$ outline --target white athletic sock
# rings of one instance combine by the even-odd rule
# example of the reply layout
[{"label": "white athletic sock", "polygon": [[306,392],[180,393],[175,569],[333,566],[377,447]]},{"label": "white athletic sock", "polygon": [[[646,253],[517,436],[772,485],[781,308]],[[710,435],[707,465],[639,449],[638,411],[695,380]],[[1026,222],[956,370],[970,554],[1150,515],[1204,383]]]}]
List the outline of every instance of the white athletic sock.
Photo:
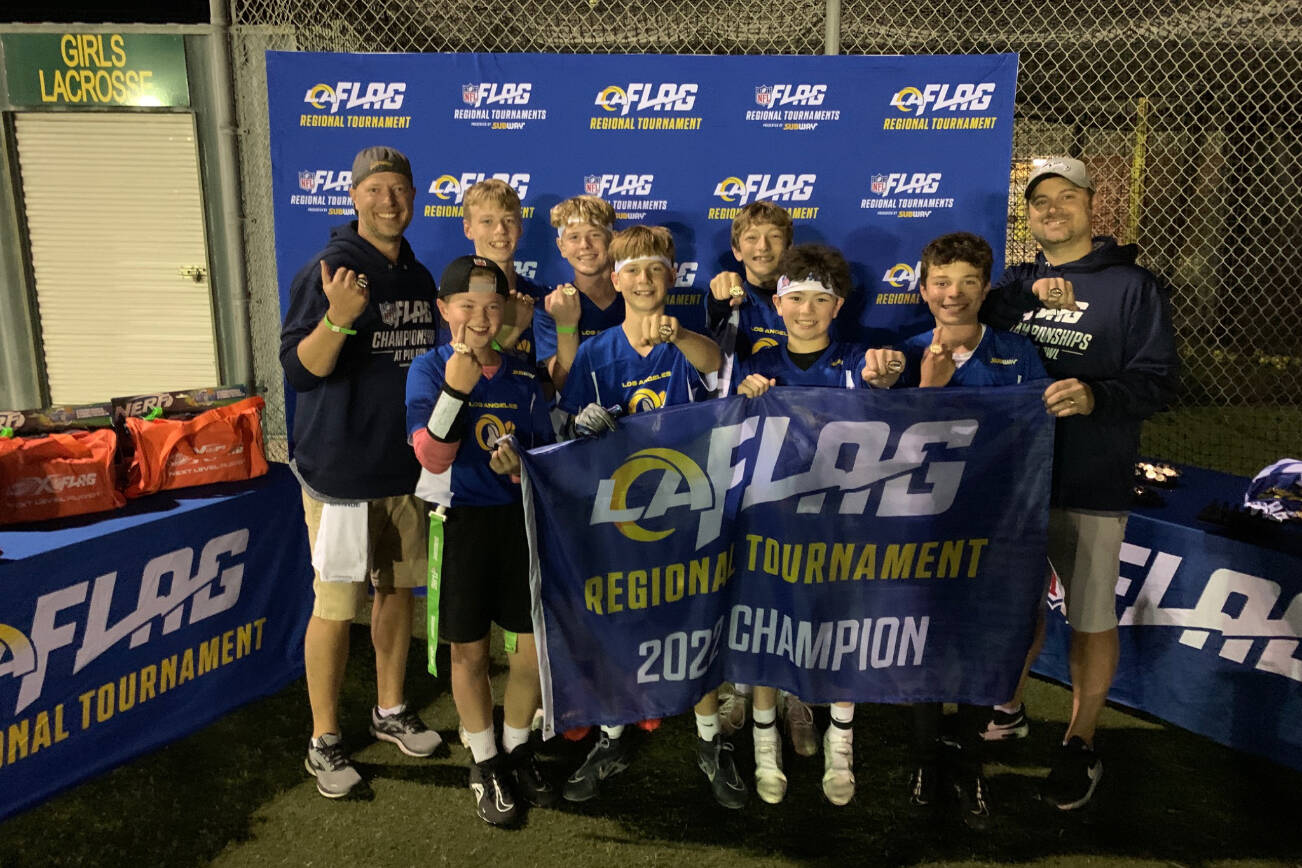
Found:
[{"label": "white athletic sock", "polygon": [[719,734],[719,717],[717,713],[708,715],[704,715],[697,713],[695,716],[698,735],[702,740],[711,741],[715,736]]},{"label": "white athletic sock", "polygon": [[625,727],[622,725],[609,726],[603,725],[601,727],[601,732],[611,739],[617,739],[621,737]]},{"label": "white athletic sock", "polygon": [[396,706],[389,708],[377,707],[378,716],[382,718],[390,717],[399,713],[405,709],[405,701]]},{"label": "white athletic sock", "polygon": [[776,722],[777,712],[776,707],[767,709],[762,709],[754,706],[753,711],[753,717],[755,725],[761,725],[766,724],[771,725]]},{"label": "white athletic sock", "polygon": [[835,722],[845,724],[849,724],[853,722],[854,714],[854,705],[844,706],[834,703],[830,707],[830,713],[831,719]]},{"label": "white athletic sock", "polygon": [[518,728],[504,723],[502,738],[502,746],[507,754],[511,753],[519,747],[527,743],[529,739],[531,731],[530,727]]},{"label": "white athletic sock", "polygon": [[480,763],[490,759],[498,754],[495,734],[492,726],[480,732],[466,732],[466,739],[469,744],[474,761]]}]

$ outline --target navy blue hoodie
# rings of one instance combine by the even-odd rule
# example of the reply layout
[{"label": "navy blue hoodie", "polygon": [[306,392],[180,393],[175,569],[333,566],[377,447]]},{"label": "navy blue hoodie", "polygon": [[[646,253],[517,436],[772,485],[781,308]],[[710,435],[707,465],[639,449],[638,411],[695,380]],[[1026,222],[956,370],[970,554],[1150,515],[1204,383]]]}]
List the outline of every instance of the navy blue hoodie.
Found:
[{"label": "navy blue hoodie", "polygon": [[[331,498],[350,500],[373,499],[413,493],[420,469],[405,434],[405,386],[407,369],[413,359],[435,346],[438,329],[435,282],[427,269],[417,261],[404,238],[396,264],[358,234],[356,221],[332,229],[330,243],[294,277],[281,337],[280,358],[287,380],[297,394],[293,429],[295,467],[309,489]],[[369,306],[351,326],[358,334],[347,337],[333,372],[323,379],[308,371],[299,359],[296,346],[317,327],[329,306],[321,285],[320,262],[323,258],[331,270],[344,265],[368,276]]]},{"label": "navy blue hoodie", "polygon": [[[1049,375],[1055,379],[1077,378],[1091,387],[1096,404],[1092,413],[1057,420],[1052,499],[1054,506],[1103,510],[1128,510],[1132,499],[1133,465],[1137,457],[1142,420],[1163,408],[1178,390],[1179,368],[1167,296],[1152,273],[1136,265],[1136,245],[1119,246],[1112,237],[1095,237],[1092,251],[1081,259],[1057,266],[1050,265],[1041,253],[1034,262],[1011,266],[990,293],[982,309],[982,319],[993,326],[1026,335],[1037,345]],[[1030,288],[1037,279],[1057,276],[1070,280],[1081,311],[1058,311],[1042,308]]]}]

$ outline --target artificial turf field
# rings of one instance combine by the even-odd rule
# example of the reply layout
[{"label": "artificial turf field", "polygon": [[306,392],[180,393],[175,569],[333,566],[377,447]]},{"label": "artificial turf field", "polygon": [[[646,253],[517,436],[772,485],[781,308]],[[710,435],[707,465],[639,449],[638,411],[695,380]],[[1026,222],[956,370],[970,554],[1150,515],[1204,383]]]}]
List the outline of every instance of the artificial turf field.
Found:
[{"label": "artificial turf field", "polygon": [[[689,714],[667,721],[657,733],[640,738],[634,767],[607,782],[598,801],[533,812],[517,830],[494,830],[476,818],[467,782],[467,752],[456,741],[457,720],[446,680],[424,674],[424,640],[413,640],[408,679],[411,700],[451,746],[432,759],[412,759],[366,734],[373,693],[373,660],[366,626],[355,625],[342,713],[346,739],[373,798],[336,802],[320,797],[302,765],[310,723],[305,686],[301,681],[188,737],[0,824],[0,866],[100,865],[365,866],[372,868],[433,865],[564,866],[938,865],[1016,863],[1042,865],[1302,865],[1302,774],[1226,749],[1197,736],[1112,708],[1105,713],[1099,744],[1106,770],[1093,803],[1083,811],[1061,815],[1032,797],[1069,712],[1069,692],[1036,680],[1027,694],[1033,729],[1028,739],[991,750],[992,827],[980,835],[963,828],[945,812],[917,815],[906,803],[908,712],[900,707],[859,705],[855,729],[856,798],[843,809],[828,805],[821,793],[822,757],[798,758],[787,746],[788,797],[780,806],[765,805],[753,793],[743,812],[716,807],[694,762],[694,728]],[[577,764],[587,747],[557,741],[545,764],[558,778]],[[749,781],[752,768],[749,733],[736,737],[738,765]],[[499,658],[494,680],[506,672]]]}]

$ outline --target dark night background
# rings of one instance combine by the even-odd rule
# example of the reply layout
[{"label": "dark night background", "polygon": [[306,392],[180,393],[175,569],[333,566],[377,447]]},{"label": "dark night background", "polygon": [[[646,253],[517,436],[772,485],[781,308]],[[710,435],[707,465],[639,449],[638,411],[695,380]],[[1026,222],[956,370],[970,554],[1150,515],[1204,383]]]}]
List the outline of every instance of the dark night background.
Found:
[{"label": "dark night background", "polygon": [[93,23],[168,23],[191,24],[208,23],[210,19],[208,0],[123,0],[119,2],[92,2],[94,1],[41,3],[33,0],[12,0],[12,2],[0,2],[0,23],[41,23],[45,22],[66,23],[76,22]]}]

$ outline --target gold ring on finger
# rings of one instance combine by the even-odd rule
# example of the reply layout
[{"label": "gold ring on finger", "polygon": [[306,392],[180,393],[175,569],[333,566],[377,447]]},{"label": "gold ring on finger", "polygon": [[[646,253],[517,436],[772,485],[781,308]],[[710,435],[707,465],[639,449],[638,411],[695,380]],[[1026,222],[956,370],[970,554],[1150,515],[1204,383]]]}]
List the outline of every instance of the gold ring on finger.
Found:
[{"label": "gold ring on finger", "polygon": [[740,298],[745,295],[745,291],[743,287],[739,285],[734,285],[729,290],[729,295],[734,298]]},{"label": "gold ring on finger", "polygon": [[663,325],[659,327],[659,335],[661,339],[667,341],[673,334],[673,327],[668,325]]},{"label": "gold ring on finger", "polygon": [[933,343],[928,348],[930,353],[937,356],[942,355],[944,351],[943,345],[939,343]]},{"label": "gold ring on finger", "polygon": [[359,288],[363,289],[367,289],[369,285],[369,280],[365,274],[358,274],[356,277],[356,283]]},{"label": "gold ring on finger", "polygon": [[1048,295],[1055,298],[1062,296],[1062,289],[1054,287],[1050,289]]},{"label": "gold ring on finger", "polygon": [[566,286],[562,287],[562,291],[564,295],[569,296],[573,296],[577,291],[575,286]]},{"label": "gold ring on finger", "polygon": [[904,363],[897,359],[893,359],[888,361],[886,366],[889,373],[899,373],[904,369]]},{"label": "gold ring on finger", "polygon": [[468,354],[471,350],[465,342],[452,342],[451,347],[455,353]]}]

